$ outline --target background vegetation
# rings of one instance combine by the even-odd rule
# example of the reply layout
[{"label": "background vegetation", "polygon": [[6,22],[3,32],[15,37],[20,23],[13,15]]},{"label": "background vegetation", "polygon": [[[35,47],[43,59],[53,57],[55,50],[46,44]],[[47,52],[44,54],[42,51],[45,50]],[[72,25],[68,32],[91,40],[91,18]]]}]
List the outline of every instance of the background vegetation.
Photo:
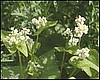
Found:
[{"label": "background vegetation", "polygon": [[[18,29],[25,27],[30,29],[32,33],[36,32],[36,28],[34,26],[31,21],[32,21],[33,18],[37,18],[40,16],[44,16],[46,17],[48,21],[59,21],[56,23],[58,24],[53,27],[47,29],[42,32],[39,37],[39,41],[41,44],[41,46],[36,55],[39,56],[43,54],[57,46],[59,47],[65,45],[65,38],[60,34],[61,30],[62,30],[68,27],[72,29],[74,29],[75,24],[76,26],[74,19],[80,15],[86,18],[86,23],[89,27],[89,32],[88,34],[83,36],[82,38],[81,47],[85,47],[86,46],[93,49],[99,50],[98,40],[99,32],[99,1],[2,1],[1,4],[1,30],[10,31],[10,29],[12,26]],[[13,72],[14,69],[18,64],[19,66],[18,61],[17,59],[18,55],[14,55],[11,57],[8,56],[9,52],[3,44],[2,42],[1,46],[1,50],[3,51],[1,58],[2,57],[3,60],[4,58],[9,59],[13,57],[14,61],[10,62],[7,61],[3,62],[2,63],[2,68],[3,74],[2,72],[3,77],[12,76],[17,76],[18,70],[17,70]],[[76,78],[89,78],[89,76],[84,73],[82,71],[76,75]],[[58,61],[57,65],[61,64],[61,62],[62,54],[59,54],[59,55],[55,53],[56,55],[56,60]],[[63,68],[63,73],[60,78],[67,78],[67,73],[64,72],[66,68]],[[23,57],[23,66],[24,65],[28,65],[24,63],[24,61],[27,61],[28,59]],[[34,40],[37,40],[35,39],[37,38],[32,35],[29,36]],[[57,31],[54,29],[57,27],[61,28]],[[69,59],[66,55],[65,62]],[[6,68],[8,71],[8,73],[7,74]],[[11,74],[8,74],[9,72]],[[7,67],[8,66],[10,67]],[[14,75],[15,74],[17,75]]]}]

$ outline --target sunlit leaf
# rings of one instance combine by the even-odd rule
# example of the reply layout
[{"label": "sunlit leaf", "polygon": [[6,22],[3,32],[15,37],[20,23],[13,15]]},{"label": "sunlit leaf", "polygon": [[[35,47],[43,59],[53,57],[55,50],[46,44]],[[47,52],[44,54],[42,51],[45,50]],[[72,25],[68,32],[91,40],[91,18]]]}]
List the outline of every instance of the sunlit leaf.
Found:
[{"label": "sunlit leaf", "polygon": [[47,26],[43,26],[38,29],[34,34],[34,35],[38,35],[44,30],[50,27],[52,27],[56,25],[57,23],[57,21],[50,21],[45,25]]},{"label": "sunlit leaf", "polygon": [[21,41],[17,46],[17,48],[23,55],[24,53],[24,56],[28,57],[28,53],[27,48],[25,41]]},{"label": "sunlit leaf", "polygon": [[[86,59],[80,59],[77,56],[74,56],[70,58],[70,62],[74,66],[85,71],[86,73],[87,73],[87,75],[89,75],[91,77],[91,74],[92,72],[90,73],[90,72],[86,72],[87,71],[87,69],[90,70],[89,68],[92,68],[98,72],[99,72],[99,67],[94,64],[94,63],[92,63],[92,62]],[[87,68],[86,67],[87,67]],[[86,69],[86,70],[85,70]]]}]

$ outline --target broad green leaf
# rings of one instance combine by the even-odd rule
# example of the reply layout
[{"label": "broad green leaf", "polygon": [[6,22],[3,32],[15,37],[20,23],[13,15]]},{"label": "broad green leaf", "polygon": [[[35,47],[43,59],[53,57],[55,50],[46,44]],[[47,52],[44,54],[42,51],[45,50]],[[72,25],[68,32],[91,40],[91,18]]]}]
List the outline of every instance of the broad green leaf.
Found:
[{"label": "broad green leaf", "polygon": [[92,69],[90,69],[92,74],[91,78],[98,78],[99,76],[98,72],[95,70],[91,68]]},{"label": "broad green leaf", "polygon": [[17,46],[17,48],[20,52],[24,54],[24,56],[28,57],[28,53],[27,48],[25,41],[21,41]]},{"label": "broad green leaf", "polygon": [[6,31],[2,30],[1,33],[1,38],[6,47],[11,54],[15,53],[17,49],[16,48],[15,46],[9,46],[9,45],[5,40],[6,36],[8,36],[9,32],[10,31]]},{"label": "broad green leaf", "polygon": [[38,42],[34,42],[33,46],[32,44],[31,54],[33,54],[40,48],[41,44]]},{"label": "broad green leaf", "polygon": [[92,75],[91,71],[89,67],[82,67],[82,70],[86,72],[88,76],[89,74],[90,78]]},{"label": "broad green leaf", "polygon": [[99,64],[99,59],[97,58],[99,58],[98,54],[100,54],[94,49],[90,49],[90,53],[89,51],[90,56],[86,59],[88,59],[92,62],[98,66]]},{"label": "broad green leaf", "polygon": [[77,46],[71,46],[73,47],[69,47],[68,50],[71,51],[71,54],[76,55],[75,52],[76,54],[77,49],[79,49],[79,47]]},{"label": "broad green leaf", "polygon": [[51,50],[41,56],[40,59],[41,59],[44,66],[41,76],[41,78],[51,79],[55,79],[59,77],[60,75],[60,73],[57,65],[55,60],[55,56],[54,52],[56,51],[53,50]]},{"label": "broad green leaf", "polygon": [[13,54],[17,51],[16,46],[10,46],[10,48],[7,44],[6,46],[7,48],[10,53]]},{"label": "broad green leaf", "polygon": [[59,52],[66,52],[70,54],[72,54],[72,50],[68,50],[63,47],[55,47],[55,51],[56,50]]},{"label": "broad green leaf", "polygon": [[[71,57],[70,62],[72,65],[80,69],[84,70],[87,74],[88,75],[91,77],[91,76],[90,72],[86,72],[89,67],[90,68],[92,68],[98,72],[99,72],[99,69],[98,71],[99,67],[95,65],[95,64],[90,61],[86,59],[80,59],[76,56],[72,56],[74,57]],[[88,68],[84,68],[84,67],[88,67]],[[86,69],[86,70],[85,71],[85,69]],[[92,73],[92,72],[91,71],[91,73]]]},{"label": "broad green leaf", "polygon": [[6,36],[8,36],[9,31],[8,33],[8,31],[1,30],[1,38],[4,43]]},{"label": "broad green leaf", "polygon": [[44,30],[57,24],[57,21],[53,22],[54,21],[50,21],[45,25],[47,26],[43,26],[38,29],[34,34],[35,35],[33,36],[38,35]]}]

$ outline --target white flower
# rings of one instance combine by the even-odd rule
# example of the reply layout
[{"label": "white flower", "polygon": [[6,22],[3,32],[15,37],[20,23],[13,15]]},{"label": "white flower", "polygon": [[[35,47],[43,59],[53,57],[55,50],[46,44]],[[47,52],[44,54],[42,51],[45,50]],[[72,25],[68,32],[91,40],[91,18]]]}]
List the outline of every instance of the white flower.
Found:
[{"label": "white flower", "polygon": [[12,32],[14,29],[14,27],[11,27]]},{"label": "white flower", "polygon": [[17,34],[18,30],[16,28],[14,31],[14,34]]},{"label": "white flower", "polygon": [[24,36],[20,36],[20,38],[21,40],[25,40],[25,37]]},{"label": "white flower", "polygon": [[74,36],[77,37],[82,37],[83,33],[80,29],[79,27],[75,27],[75,31],[74,29],[75,33]]},{"label": "white flower", "polygon": [[87,48],[83,48],[80,50],[78,49],[76,53],[76,55],[77,55],[81,58],[89,57],[89,54],[88,54],[90,50],[86,47]]},{"label": "white flower", "polygon": [[19,44],[17,43],[20,41],[16,40],[15,44]]},{"label": "white flower", "polygon": [[39,25],[39,21],[35,18],[34,19],[33,17],[32,22],[34,25]]},{"label": "white flower", "polygon": [[16,38],[15,37],[11,37],[10,40],[12,42],[16,42]]},{"label": "white flower", "polygon": [[84,33],[87,34],[88,32],[88,26],[84,25],[80,25],[79,29]]},{"label": "white flower", "polygon": [[71,35],[72,33],[70,29],[71,28],[68,28],[61,34],[65,36],[67,35]]},{"label": "white flower", "polygon": [[79,14],[79,18],[76,18],[75,21],[77,24],[77,25],[81,25],[79,24],[83,25],[85,20],[85,18],[80,16]]},{"label": "white flower", "polygon": [[45,17],[42,17],[42,18],[45,24],[46,22],[47,24],[47,21]]},{"label": "white flower", "polygon": [[79,41],[79,39],[71,37],[68,43],[68,45],[72,46],[70,45],[75,46],[76,46]]},{"label": "white flower", "polygon": [[23,31],[19,32],[19,36],[20,35],[24,34],[21,32]]},{"label": "white flower", "polygon": [[30,30],[25,28],[23,28],[23,32],[26,34],[29,34]]},{"label": "white flower", "polygon": [[46,25],[47,21],[45,17],[38,17],[38,19],[34,18],[33,17],[32,22],[36,27],[38,29],[41,27]]},{"label": "white flower", "polygon": [[29,34],[30,30],[25,28],[23,28],[23,31],[22,29],[19,33],[17,29],[13,30],[12,28],[13,32],[12,30],[10,35],[9,33],[8,35],[5,39],[5,41],[9,43],[9,45],[17,44],[22,40],[26,41],[26,42],[30,40],[29,36],[26,35]]}]

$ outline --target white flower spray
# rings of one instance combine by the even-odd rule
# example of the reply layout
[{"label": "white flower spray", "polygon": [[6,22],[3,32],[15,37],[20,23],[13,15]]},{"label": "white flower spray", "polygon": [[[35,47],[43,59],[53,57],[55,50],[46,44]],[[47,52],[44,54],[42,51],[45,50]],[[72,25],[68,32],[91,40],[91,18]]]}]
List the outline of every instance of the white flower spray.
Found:
[{"label": "white flower spray", "polygon": [[38,17],[38,19],[34,18],[33,17],[32,22],[36,27],[38,29],[41,27],[46,25],[47,24],[47,20],[46,17]]},{"label": "white flower spray", "polygon": [[31,40],[33,39],[29,38],[30,37],[26,35],[29,34],[30,34],[30,30],[25,28],[23,28],[19,33],[17,29],[14,29],[14,27],[11,27],[11,31],[12,30],[10,34],[5,38],[5,41],[8,42],[9,45],[11,46],[15,44],[17,45],[17,44],[21,42],[19,41],[26,41],[26,42]]}]

